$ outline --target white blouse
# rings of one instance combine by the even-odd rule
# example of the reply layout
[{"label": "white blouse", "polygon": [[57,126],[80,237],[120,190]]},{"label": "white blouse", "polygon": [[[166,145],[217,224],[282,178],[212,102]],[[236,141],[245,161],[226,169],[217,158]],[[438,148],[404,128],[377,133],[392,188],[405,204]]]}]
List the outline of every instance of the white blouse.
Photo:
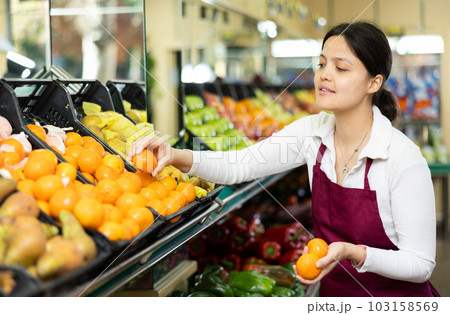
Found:
[{"label": "white blouse", "polygon": [[[388,119],[382,115],[378,107],[373,106],[373,115],[374,119],[370,138],[366,146],[361,150],[356,164],[345,177],[342,186],[350,188],[364,188],[365,157],[370,157],[374,160],[368,175],[370,186],[376,193],[380,216],[387,236],[400,249],[396,251],[367,247],[367,254],[365,262],[357,271],[362,272],[373,272],[389,278],[420,283],[429,280],[435,265],[436,229],[436,213],[433,187],[429,168],[418,147],[402,133],[393,127]],[[222,184],[232,184],[248,181],[294,168],[307,163],[310,187],[312,183],[313,168],[321,142],[327,147],[322,161],[321,168],[330,180],[336,183],[335,163],[336,159],[334,140],[335,116],[321,111],[321,114],[308,116],[295,121],[270,137],[242,150],[225,152],[201,151],[193,151],[193,165],[188,174],[201,177],[206,180]]]}]

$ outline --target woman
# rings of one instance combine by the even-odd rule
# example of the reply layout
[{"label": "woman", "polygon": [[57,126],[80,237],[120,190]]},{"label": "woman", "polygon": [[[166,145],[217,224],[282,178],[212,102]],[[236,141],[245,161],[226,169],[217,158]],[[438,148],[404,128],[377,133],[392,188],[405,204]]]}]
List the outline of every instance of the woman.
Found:
[{"label": "woman", "polygon": [[317,267],[322,268],[321,274],[312,281],[299,278],[303,283],[310,284],[321,281],[320,296],[432,296],[438,294],[428,280],[435,266],[435,250],[436,234],[434,193],[429,169],[417,146],[390,123],[398,116],[395,97],[383,87],[390,74],[392,62],[390,46],[383,32],[371,23],[358,22],[351,24],[341,24],[329,31],[324,38],[319,66],[314,78],[317,108],[331,112],[335,115],[324,112],[297,120],[270,137],[246,149],[234,152],[195,152],[170,148],[158,138],[144,137],[134,145],[129,155],[138,153],[146,147],[155,150],[159,163],[154,175],[160,172],[164,166],[172,164],[183,171],[217,183],[230,184],[241,182],[291,169],[307,163],[312,195],[312,211],[315,236],[324,239],[329,245],[328,254],[317,262]]}]

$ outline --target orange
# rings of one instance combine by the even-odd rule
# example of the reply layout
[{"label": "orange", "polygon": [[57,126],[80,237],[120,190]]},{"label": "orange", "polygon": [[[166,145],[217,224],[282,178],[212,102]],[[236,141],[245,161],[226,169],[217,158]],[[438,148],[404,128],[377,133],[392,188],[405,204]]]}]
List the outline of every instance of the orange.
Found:
[{"label": "orange", "polygon": [[296,266],[298,275],[303,278],[308,280],[312,280],[316,278],[321,272],[323,270],[316,267],[316,263],[319,258],[316,255],[308,253],[309,254],[303,254],[297,261]]},{"label": "orange", "polygon": [[195,200],[195,198],[196,194],[194,185],[193,185],[190,183],[182,183],[177,186],[176,190],[183,194],[186,200],[186,204],[188,204]]},{"label": "orange", "polygon": [[87,228],[96,229],[103,224],[105,215],[105,211],[100,201],[96,199],[90,198],[86,198],[78,201],[74,209],[74,214],[83,227]]},{"label": "orange", "polygon": [[103,147],[100,143],[92,141],[84,144],[83,143],[83,148],[87,150],[89,150],[96,153],[102,158],[104,157],[105,153],[105,151]]},{"label": "orange", "polygon": [[27,128],[39,138],[45,142],[46,140],[46,133],[45,129],[40,126],[33,124],[26,124]]},{"label": "orange", "polygon": [[6,145],[11,146],[13,150],[11,151],[17,152],[21,161],[25,156],[25,151],[23,145],[17,139],[11,138],[7,138],[7,139],[2,141],[0,144],[0,146]]},{"label": "orange", "polygon": [[160,182],[156,181],[148,185],[147,187],[152,189],[157,193],[158,199],[162,200],[168,196],[168,191],[165,186],[165,185]]},{"label": "orange", "polygon": [[62,155],[62,156],[67,162],[71,164],[77,169],[78,169],[78,166],[75,158],[66,154]]},{"label": "orange", "polygon": [[136,193],[140,192],[136,189],[136,186],[129,178],[119,177],[120,178],[116,180],[116,182],[120,187],[123,193],[127,192],[132,193]]},{"label": "orange", "polygon": [[61,177],[57,175],[45,175],[35,181],[33,190],[35,195],[36,199],[41,200],[48,201],[55,193],[57,191],[64,188],[64,186]]},{"label": "orange", "polygon": [[167,189],[169,191],[175,190],[177,187],[177,183],[175,179],[169,176],[162,178],[160,181]]},{"label": "orange", "polygon": [[0,151],[0,166],[1,168],[4,164],[4,155],[3,151]]},{"label": "orange", "polygon": [[82,136],[83,144],[83,146],[88,143],[92,142],[96,142],[98,141],[93,138],[94,137],[88,136]]},{"label": "orange", "polygon": [[22,160],[20,156],[17,152],[13,151],[14,152],[4,152],[4,163],[12,166],[17,164]]},{"label": "orange", "polygon": [[77,171],[75,167],[71,164],[67,162],[62,162],[64,163],[60,163],[57,165],[55,174],[60,176],[63,177],[67,177],[71,180],[69,181],[73,181],[76,179],[77,175]]},{"label": "orange", "polygon": [[101,201],[101,196],[99,192],[94,185],[88,184],[81,184],[83,185],[78,185],[75,189],[80,200],[81,199],[86,198],[97,199],[95,200]]},{"label": "orange", "polygon": [[29,160],[31,159],[38,158],[43,158],[47,159],[56,167],[58,163],[58,160],[56,154],[50,150],[44,149],[36,149],[32,151],[31,151],[28,156]]},{"label": "orange", "polygon": [[67,147],[73,145],[77,145],[82,146],[83,144],[82,136],[75,132],[67,132],[66,135],[65,146]]},{"label": "orange", "polygon": [[140,191],[139,194],[143,196],[146,200],[147,201],[149,201],[153,199],[157,199],[157,193],[152,189],[147,187],[143,187]]},{"label": "orange", "polygon": [[139,169],[146,172],[151,173],[157,166],[157,160],[156,158],[150,150],[146,149],[139,154],[133,156],[132,161],[135,166]]},{"label": "orange", "polygon": [[34,197],[33,188],[34,190],[34,181],[30,179],[26,179],[19,181],[17,184],[17,189],[22,192],[26,193]]},{"label": "orange", "polygon": [[29,179],[36,180],[46,175],[54,174],[55,170],[55,166],[52,162],[45,158],[36,158],[32,159],[29,159],[25,165],[24,168],[24,173],[25,177]]},{"label": "orange", "polygon": [[98,226],[98,231],[105,235],[106,237],[112,241],[119,241],[123,239],[123,231],[122,227],[119,223],[110,221],[105,221],[99,228]]},{"label": "orange", "polygon": [[130,172],[125,172],[119,176],[123,178],[128,178],[135,186],[136,191],[134,192],[138,193],[142,187],[142,182],[140,178],[136,173]]},{"label": "orange", "polygon": [[67,155],[73,157],[76,161],[81,152],[82,152],[85,150],[82,146],[78,145],[69,145],[71,146],[67,146],[65,151],[65,155]]},{"label": "orange", "polygon": [[170,191],[168,197],[171,197],[175,199],[178,203],[180,207],[180,209],[184,207],[186,202],[184,195],[179,192],[175,190],[176,191]]},{"label": "orange", "polygon": [[[180,206],[178,202],[175,198],[170,197],[166,197],[168,198],[165,198],[161,201],[165,209],[165,216],[172,214],[180,210]],[[177,216],[177,217],[171,220],[171,222],[175,222],[179,220],[180,216]]]},{"label": "orange", "polygon": [[58,218],[60,211],[67,210],[65,211],[73,212],[74,208],[78,201],[78,196],[74,189],[67,188],[56,191],[50,199],[49,204],[50,215],[55,218]]},{"label": "orange", "polygon": [[165,211],[165,207],[161,200],[157,199],[154,199],[149,201],[146,204],[147,207],[151,207],[154,210],[160,215],[164,217],[165,216],[168,214]]},{"label": "orange", "polygon": [[97,183],[96,188],[100,196],[102,202],[107,203],[114,204],[118,198],[122,195],[122,191],[118,183],[111,179],[102,179]]},{"label": "orange", "polygon": [[151,174],[138,169],[136,172],[136,173],[140,178],[142,183],[142,187],[146,187],[151,183],[156,181],[156,178],[151,175]]},{"label": "orange", "polygon": [[94,184],[96,183],[94,176],[90,174],[85,172],[81,172],[82,175],[90,182]]},{"label": "orange", "polygon": [[137,222],[135,220],[131,219],[125,217],[122,221],[122,224],[128,226],[131,231],[132,235],[132,237],[136,237],[140,232],[139,226]]},{"label": "orange", "polygon": [[119,175],[123,173],[124,171],[124,162],[121,157],[117,156],[119,155],[110,154],[109,155],[105,155],[102,160],[102,164],[105,165],[112,167]]},{"label": "orange", "polygon": [[111,204],[105,203],[102,204],[102,205],[105,210],[105,221],[112,221],[117,223],[121,223],[124,217],[124,215],[120,209],[116,207]]},{"label": "orange", "polygon": [[85,150],[81,152],[80,152],[79,156],[76,159],[78,165],[81,172],[85,172],[90,174],[94,174],[97,169],[101,164],[101,157],[95,152],[89,150]]},{"label": "orange", "polygon": [[134,207],[144,207],[145,205],[145,198],[142,196],[138,194],[127,192],[121,195],[116,201],[115,206],[122,210],[125,214],[129,210]]},{"label": "orange", "polygon": [[127,212],[126,217],[132,219],[133,219],[138,223],[140,231],[141,232],[145,230],[148,227],[154,222],[154,216],[152,212],[148,209],[145,207],[133,207]]},{"label": "orange", "polygon": [[103,179],[110,179],[114,180],[118,179],[119,175],[114,169],[109,166],[101,164],[97,169],[95,172],[94,177],[95,177],[97,181],[99,181]]},{"label": "orange", "polygon": [[40,210],[41,210],[49,216],[51,216],[49,207],[49,203],[45,201],[41,200],[37,200],[36,202]]},{"label": "orange", "polygon": [[[133,237],[133,233],[132,228],[128,225],[122,222],[123,223],[119,223],[122,228],[123,234],[123,239],[126,240],[131,240]],[[138,232],[139,234],[139,228],[137,223],[135,222],[132,223],[136,224],[136,229]]]},{"label": "orange", "polygon": [[313,238],[315,239],[310,240],[307,245],[308,249],[308,253],[313,254],[320,258],[321,258],[327,255],[328,250],[328,246],[326,242],[322,239],[318,238]]}]

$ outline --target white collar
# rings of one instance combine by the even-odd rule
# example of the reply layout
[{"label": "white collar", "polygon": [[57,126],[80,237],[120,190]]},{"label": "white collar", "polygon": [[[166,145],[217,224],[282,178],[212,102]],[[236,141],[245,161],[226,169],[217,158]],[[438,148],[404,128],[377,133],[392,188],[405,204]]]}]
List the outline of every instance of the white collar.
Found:
[{"label": "white collar", "polygon": [[[392,125],[388,118],[383,115],[377,106],[373,105],[372,107],[373,115],[373,123],[370,137],[368,142],[359,156],[359,159],[366,157],[373,159],[387,159],[388,155],[388,150],[392,136]],[[327,148],[331,148],[334,152],[334,141],[333,139],[335,127],[335,119],[334,115],[328,115],[331,117],[325,121],[316,131],[314,135],[320,137]]]}]

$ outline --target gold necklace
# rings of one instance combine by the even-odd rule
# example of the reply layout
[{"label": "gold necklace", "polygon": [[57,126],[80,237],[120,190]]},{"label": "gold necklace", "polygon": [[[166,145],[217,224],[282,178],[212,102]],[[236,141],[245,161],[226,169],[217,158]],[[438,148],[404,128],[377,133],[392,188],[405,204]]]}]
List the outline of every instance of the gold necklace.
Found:
[{"label": "gold necklace", "polygon": [[[367,130],[363,138],[358,146],[354,151],[350,157],[344,165],[344,167],[342,169],[342,173],[345,174],[349,171],[347,166],[350,161],[353,157],[359,150],[367,135],[369,131],[370,129],[371,131],[372,123],[370,127],[368,130]],[[342,152],[341,151],[341,156],[343,159],[344,160]],[[337,141],[337,136],[336,139]]]}]

